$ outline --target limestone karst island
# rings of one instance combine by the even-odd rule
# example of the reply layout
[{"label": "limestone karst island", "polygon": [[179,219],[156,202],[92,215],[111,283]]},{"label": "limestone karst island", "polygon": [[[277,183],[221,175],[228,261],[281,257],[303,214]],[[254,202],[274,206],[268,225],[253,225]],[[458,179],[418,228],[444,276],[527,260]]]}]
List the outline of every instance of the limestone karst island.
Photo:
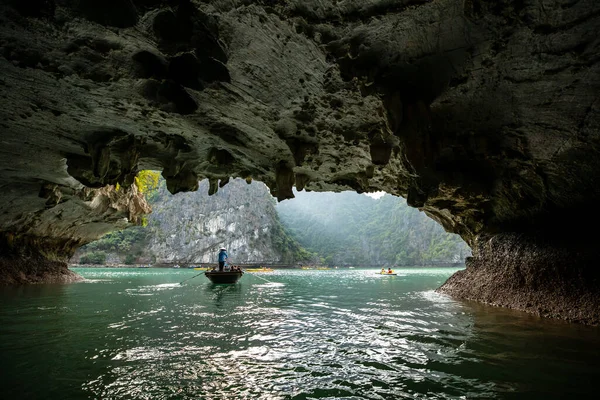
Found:
[{"label": "limestone karst island", "polygon": [[600,2],[596,0],[1,0],[0,7],[0,376],[3,398],[34,399],[595,399],[600,368],[600,157]]}]

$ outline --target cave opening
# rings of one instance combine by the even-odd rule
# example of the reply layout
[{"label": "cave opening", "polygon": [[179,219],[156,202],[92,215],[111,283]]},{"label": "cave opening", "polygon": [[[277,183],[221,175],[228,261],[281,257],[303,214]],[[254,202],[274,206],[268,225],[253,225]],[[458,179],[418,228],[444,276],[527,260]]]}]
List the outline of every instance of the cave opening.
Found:
[{"label": "cave opening", "polygon": [[362,194],[349,191],[334,192],[312,192],[293,190],[294,198],[279,202],[275,199],[267,186],[260,182],[240,179],[226,179],[211,183],[208,179],[198,182],[198,191],[170,194],[166,180],[160,176],[160,171],[140,171],[135,180],[135,185],[152,209],[151,213],[137,218],[137,226],[109,233],[77,250],[70,261],[70,265],[104,265],[118,266],[151,265],[164,267],[213,264],[219,248],[226,247],[231,258],[237,264],[277,265],[297,268],[302,265],[337,267],[464,266],[464,259],[472,254],[460,236],[445,232],[441,226],[421,212],[409,206],[404,199],[389,195],[382,191]]}]

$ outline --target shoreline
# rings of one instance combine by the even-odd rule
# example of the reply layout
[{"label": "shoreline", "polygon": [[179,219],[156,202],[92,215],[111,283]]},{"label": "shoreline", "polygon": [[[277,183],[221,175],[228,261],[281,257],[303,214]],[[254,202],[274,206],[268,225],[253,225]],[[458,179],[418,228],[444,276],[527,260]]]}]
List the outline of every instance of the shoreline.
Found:
[{"label": "shoreline", "polygon": [[[138,269],[185,269],[204,268],[217,267],[217,265],[207,264],[199,264],[192,267],[182,266],[178,268],[163,265],[146,267],[145,264],[123,265],[125,264],[114,265],[86,264],[69,264],[67,268],[112,268],[117,269],[121,268]],[[381,269],[383,266],[339,266],[335,267],[319,266],[306,266],[274,265],[264,263],[266,264],[234,264],[243,268],[258,268],[263,267],[267,268],[284,269],[313,270],[324,270],[347,269]],[[400,266],[391,267],[393,269],[407,269],[446,268],[450,269],[461,268],[466,268],[465,264],[454,264],[450,265]]]}]

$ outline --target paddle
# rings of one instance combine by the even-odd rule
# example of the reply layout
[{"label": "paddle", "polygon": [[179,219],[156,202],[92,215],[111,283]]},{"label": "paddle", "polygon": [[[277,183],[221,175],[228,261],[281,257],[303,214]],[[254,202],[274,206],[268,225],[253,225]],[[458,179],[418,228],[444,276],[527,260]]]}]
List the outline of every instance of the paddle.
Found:
[{"label": "paddle", "polygon": [[246,271],[244,271],[244,272],[256,277],[265,281],[269,283],[274,283],[271,281],[267,280],[267,279],[253,273]]},{"label": "paddle", "polygon": [[204,271],[196,275],[181,282],[180,281],[180,285],[181,285],[185,282],[190,280],[200,275],[204,274]]},{"label": "paddle", "polygon": [[244,273],[247,273],[251,275],[252,276],[256,277],[265,281],[269,283],[275,283],[267,279],[255,274],[250,272],[245,269],[243,269]]}]

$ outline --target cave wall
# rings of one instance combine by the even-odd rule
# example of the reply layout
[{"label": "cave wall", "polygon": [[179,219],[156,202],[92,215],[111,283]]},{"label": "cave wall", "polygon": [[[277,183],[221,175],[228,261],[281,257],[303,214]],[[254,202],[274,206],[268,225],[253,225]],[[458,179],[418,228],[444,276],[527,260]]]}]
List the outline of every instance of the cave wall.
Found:
[{"label": "cave wall", "polygon": [[[28,193],[29,197],[5,185],[5,191],[0,196],[3,202],[8,202],[10,209],[4,211],[2,221],[4,229],[0,233],[0,284],[10,284],[56,282],[72,282],[82,279],[68,270],[66,260],[70,258],[78,247],[113,230],[126,228],[141,222],[141,217],[151,211],[150,207],[135,185],[120,188],[110,185],[97,189],[88,188],[76,183],[71,187],[64,185],[42,181],[39,193]],[[8,220],[11,212],[17,216],[16,222]]]},{"label": "cave wall", "polygon": [[[552,245],[560,247],[573,231],[580,237],[581,219],[571,217],[584,211],[587,224],[597,223],[594,210],[600,196],[598,146],[600,70],[600,3],[593,0],[346,0],[211,0],[6,0],[0,6],[0,130],[1,231],[49,239],[88,241],[119,223],[113,211],[100,215],[85,205],[78,193],[86,188],[97,190],[117,184],[128,187],[139,169],[160,169],[171,193],[197,189],[197,181],[208,177],[212,194],[231,177],[261,180],[279,200],[292,197],[292,186],[314,190],[384,191],[403,197],[476,248],[480,236],[527,235],[536,244],[541,234],[553,237]],[[491,258],[474,257],[487,265]],[[62,210],[60,224],[55,214]]]},{"label": "cave wall", "polygon": [[597,266],[598,260],[597,241],[587,239],[577,235],[568,240],[551,235],[503,233],[494,235],[479,235],[473,246],[473,257],[468,257],[466,261],[467,268],[454,274],[438,291],[463,299],[477,301],[496,306],[513,308],[546,317],[563,319],[573,322],[595,325],[600,323],[600,277]]}]

